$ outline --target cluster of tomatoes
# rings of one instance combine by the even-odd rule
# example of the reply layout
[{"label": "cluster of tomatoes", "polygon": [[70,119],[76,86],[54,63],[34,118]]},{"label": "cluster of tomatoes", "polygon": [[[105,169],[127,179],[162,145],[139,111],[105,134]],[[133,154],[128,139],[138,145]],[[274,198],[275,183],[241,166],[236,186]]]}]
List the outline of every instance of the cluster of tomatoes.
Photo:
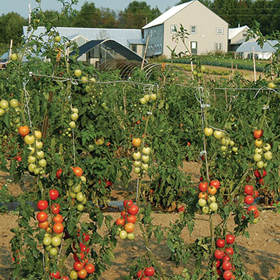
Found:
[{"label": "cluster of tomatoes", "polygon": [[233,259],[234,251],[233,247],[232,247],[235,241],[235,236],[230,234],[227,234],[225,238],[220,238],[216,240],[216,246],[217,248],[214,253],[215,260],[213,265],[215,265],[217,270],[217,274],[223,279],[228,280],[232,280],[236,279],[234,275],[235,268],[233,264]]},{"label": "cluster of tomatoes", "polygon": [[135,238],[134,232],[135,224],[137,220],[136,214],[137,215],[139,211],[139,207],[135,204],[134,204],[132,200],[125,200],[123,203],[124,210],[122,210],[121,215],[121,217],[116,220],[116,224],[118,227],[117,236],[118,234],[121,239],[125,239],[127,238],[131,240]]},{"label": "cluster of tomatoes", "polygon": [[155,274],[155,270],[153,266],[148,266],[150,267],[147,267],[143,270],[139,270],[136,275],[137,279],[145,280],[149,280],[152,279],[148,276],[153,276]]},{"label": "cluster of tomatoes", "polygon": [[[59,248],[61,244],[63,236],[64,230],[63,220],[64,220],[63,216],[60,214],[60,205],[56,203],[52,204],[49,210],[49,205],[47,200],[39,200],[37,204],[38,209],[41,210],[37,214],[38,225],[40,229],[45,229],[46,231],[43,241],[44,246],[46,251],[48,252],[50,256],[54,258],[58,256]],[[50,201],[55,201],[59,196],[59,192],[54,189],[49,190],[49,195]],[[52,214],[48,216],[47,210]],[[52,217],[52,221],[47,220],[50,217]]]},{"label": "cluster of tomatoes", "polygon": [[220,186],[220,182],[217,180],[212,180],[208,186],[208,182],[203,182],[199,183],[199,191],[200,191],[198,195],[198,203],[201,208],[203,213],[206,214],[213,212],[216,212],[218,208],[218,204],[216,203],[216,199],[215,195],[217,192]]},{"label": "cluster of tomatoes", "polygon": [[42,150],[43,146],[43,142],[41,141],[42,137],[42,133],[41,132],[37,130],[30,134],[29,127],[27,126],[20,126],[18,129],[20,135],[23,137],[24,141],[29,147],[30,152],[28,158],[28,171],[32,174],[36,175],[45,173],[45,168],[47,164],[45,157],[44,151]]},{"label": "cluster of tomatoes", "polygon": [[[138,174],[138,176],[140,176],[146,172],[148,171],[150,158],[149,156],[151,152],[151,148],[149,147],[143,147],[141,152],[140,150],[134,152],[133,154],[134,164],[133,162],[134,168],[134,172]],[[132,143],[132,145],[136,148],[140,147],[142,142],[140,138],[133,138]]]},{"label": "cluster of tomatoes", "polygon": [[[70,278],[73,279],[77,279],[77,278],[81,279],[85,279],[88,275],[93,273],[95,272],[95,268],[94,264],[90,263],[87,257],[87,254],[89,254],[90,250],[88,246],[87,247],[90,238],[88,234],[84,233],[83,232],[82,238],[82,242],[80,242],[78,248],[76,248],[76,245],[74,241],[72,245],[74,252],[73,256],[74,260],[73,268],[70,272]],[[78,237],[80,237],[80,230],[78,233]]]},{"label": "cluster of tomatoes", "polygon": [[72,109],[71,107],[71,116],[70,114],[71,121],[69,123],[69,127],[67,133],[67,134],[70,138],[72,136],[71,131],[73,129],[76,127],[76,122],[79,116],[79,114],[78,116],[79,111],[78,109],[73,107]]},{"label": "cluster of tomatoes", "polygon": [[8,102],[7,100],[3,99],[0,102],[0,116],[2,116],[7,112],[11,113],[10,124],[12,126],[20,127],[21,120],[19,116],[20,112],[19,103],[17,99],[12,99]]},{"label": "cluster of tomatoes", "polygon": [[75,175],[81,179],[79,182],[75,182],[71,180],[68,180],[68,185],[70,188],[70,190],[68,192],[71,198],[73,203],[78,211],[82,212],[87,202],[87,200],[86,196],[83,192],[82,187],[86,182],[86,177],[81,175],[83,174],[83,172],[82,168],[78,167],[72,167],[72,171],[73,171]]},{"label": "cluster of tomatoes", "polygon": [[225,155],[226,153],[230,154],[233,152],[236,154],[238,151],[238,146],[236,146],[234,141],[227,136],[228,137],[225,137],[225,133],[223,131],[217,130],[214,131],[212,128],[208,127],[207,126],[204,130],[205,137],[206,136],[210,137],[213,133],[214,138],[218,140],[221,140],[221,145],[220,149]]},{"label": "cluster of tomatoes", "polygon": [[[252,211],[254,215],[254,223],[256,223],[259,216],[259,211],[257,207],[253,205],[251,205],[254,201],[255,198],[258,197],[258,191],[254,190],[254,187],[251,185],[247,185],[244,187],[245,199],[244,197],[244,202],[248,205],[250,205],[247,210],[247,214],[248,214]],[[242,217],[245,218],[245,216]]]},{"label": "cluster of tomatoes", "polygon": [[271,151],[271,145],[268,143],[263,143],[263,140],[261,139],[263,135],[263,130],[255,130],[253,134],[254,134],[255,142],[255,153],[253,158],[256,163],[257,167],[260,169],[265,168],[267,165],[267,161],[269,161],[272,159],[273,155]]},{"label": "cluster of tomatoes", "polygon": [[139,102],[144,105],[145,104],[148,102],[153,101],[155,101],[157,98],[157,94],[155,93],[150,93],[152,94],[147,94],[143,96],[143,97],[139,99]]}]

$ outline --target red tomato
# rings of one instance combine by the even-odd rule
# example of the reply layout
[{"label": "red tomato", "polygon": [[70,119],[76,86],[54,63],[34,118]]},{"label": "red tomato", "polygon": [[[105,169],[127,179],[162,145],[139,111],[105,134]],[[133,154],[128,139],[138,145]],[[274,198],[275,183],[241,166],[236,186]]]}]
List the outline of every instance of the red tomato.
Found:
[{"label": "red tomato", "polygon": [[259,184],[264,185],[264,178],[261,178],[258,180]]},{"label": "red tomato", "polygon": [[84,268],[84,263],[83,262],[79,262],[78,260],[78,262],[76,261],[73,266],[73,268],[77,271],[79,271]]},{"label": "red tomato", "polygon": [[58,169],[56,173],[56,178],[59,179],[61,178],[61,173],[64,171],[62,169]]},{"label": "red tomato", "polygon": [[224,251],[220,250],[215,250],[214,254],[215,258],[219,260],[222,259],[223,259],[224,255]]},{"label": "red tomato", "polygon": [[226,261],[222,263],[222,269],[225,270],[231,270],[232,268],[232,264],[228,261]]},{"label": "red tomato", "polygon": [[37,220],[42,223],[43,222],[47,221],[48,217],[48,214],[46,212],[42,211],[41,211],[39,212],[38,212],[37,216]]},{"label": "red tomato", "polygon": [[53,279],[61,279],[60,272],[58,271],[56,272],[51,272],[50,274],[50,278]]},{"label": "red tomato", "polygon": [[206,192],[208,187],[208,183],[206,182],[201,182],[199,185],[199,190],[202,192]]},{"label": "red tomato", "polygon": [[246,185],[244,188],[244,192],[249,195],[252,195],[254,191],[254,189],[252,185]]},{"label": "red tomato", "polygon": [[110,187],[113,183],[107,180],[106,182],[106,186],[104,187]]},{"label": "red tomato", "polygon": [[40,210],[45,210],[48,206],[48,201],[46,200],[39,200],[37,204],[37,208]]},{"label": "red tomato", "polygon": [[118,218],[116,221],[116,225],[121,225],[122,227],[125,223],[125,219],[123,218]]},{"label": "red tomato", "polygon": [[256,190],[255,189],[254,196],[256,199],[259,195],[259,192]]},{"label": "red tomato", "polygon": [[133,201],[131,200],[124,200],[123,205],[124,207],[128,207],[132,205],[133,203]]},{"label": "red tomato", "polygon": [[235,236],[230,234],[227,234],[226,236],[226,240],[227,244],[233,244],[235,240]]},{"label": "red tomato", "polygon": [[258,169],[254,171],[254,173],[255,177],[259,178],[262,177],[261,174]]},{"label": "red tomato", "polygon": [[56,203],[51,206],[52,212],[54,214],[59,214],[60,210],[60,205]]},{"label": "red tomato", "polygon": [[213,180],[210,182],[210,186],[212,186],[216,188],[217,190],[220,186],[220,184],[219,180]]},{"label": "red tomato", "polygon": [[266,170],[264,168],[263,171],[262,177],[265,177],[267,174]]},{"label": "red tomato", "polygon": [[225,249],[226,253],[226,255],[230,257],[230,255],[233,256],[234,252],[233,248],[230,247]]},{"label": "red tomato", "polygon": [[127,217],[126,220],[128,223],[132,223],[135,224],[137,220],[137,217],[135,215],[131,215]]},{"label": "red tomato", "polygon": [[144,272],[145,271],[141,270],[136,272],[138,273],[136,274],[137,278],[143,279],[142,278],[144,277]]},{"label": "red tomato", "polygon": [[257,218],[259,215],[259,211],[257,207],[255,206],[249,206],[247,210],[248,210],[248,212],[249,214],[252,210],[255,218]]},{"label": "red tomato", "polygon": [[185,211],[185,207],[183,206],[182,206],[178,208],[178,212],[184,212]]},{"label": "red tomato", "polygon": [[227,255],[226,254],[223,258],[223,262],[230,261],[232,259]]},{"label": "red tomato", "polygon": [[124,218],[126,218],[127,214],[127,212],[123,210],[122,212],[121,210],[121,216]]},{"label": "red tomato", "polygon": [[260,139],[263,135],[263,130],[255,130],[253,134],[255,139]]},{"label": "red tomato", "polygon": [[89,253],[89,249],[85,244],[81,243],[80,242],[79,246],[81,250],[81,252]]},{"label": "red tomato", "polygon": [[219,268],[221,263],[220,260],[216,260],[213,262],[213,266],[216,266],[216,268]]},{"label": "red tomato", "polygon": [[59,214],[57,214],[57,215],[53,217],[53,222],[56,223],[62,223],[63,221],[63,216]]},{"label": "red tomato", "polygon": [[89,273],[90,274],[95,272],[95,266],[92,264],[90,263],[86,265],[85,268],[88,274]]},{"label": "red tomato", "polygon": [[50,199],[52,200],[56,200],[58,198],[59,194],[60,193],[56,190],[52,189],[49,191]]},{"label": "red tomato", "polygon": [[223,239],[217,239],[216,244],[217,247],[219,248],[223,248],[225,245],[225,240]]},{"label": "red tomato", "polygon": [[57,233],[58,234],[63,232],[64,228],[64,227],[62,223],[55,223],[53,226],[53,232]]},{"label": "red tomato", "polygon": [[249,195],[247,195],[244,200],[245,203],[249,205],[253,203],[254,201],[254,200],[253,196]]},{"label": "red tomato", "polygon": [[225,272],[224,270],[223,277],[225,280],[229,280],[232,279],[233,274],[232,273],[230,270],[226,270]]},{"label": "red tomato", "polygon": [[144,274],[147,276],[153,276],[155,273],[155,269],[151,266],[152,267],[148,267],[144,270]]},{"label": "red tomato", "polygon": [[133,204],[128,208],[128,213],[131,215],[136,215],[138,213],[139,209],[137,205]]},{"label": "red tomato", "polygon": [[69,277],[67,276],[65,276],[61,279],[65,280],[69,280]]},{"label": "red tomato", "polygon": [[78,262],[84,260],[84,253],[80,252],[82,253],[74,253],[73,257],[76,262]]}]

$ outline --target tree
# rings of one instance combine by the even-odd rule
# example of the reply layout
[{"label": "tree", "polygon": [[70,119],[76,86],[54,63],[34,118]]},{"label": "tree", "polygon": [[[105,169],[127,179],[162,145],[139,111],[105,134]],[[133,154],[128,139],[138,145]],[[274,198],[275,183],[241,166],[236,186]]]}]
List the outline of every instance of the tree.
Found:
[{"label": "tree", "polygon": [[150,5],[149,5],[145,2],[132,1],[125,10],[120,12],[119,15],[119,27],[124,28],[141,28],[149,22],[158,17],[161,13],[157,7],[151,9]]},{"label": "tree", "polygon": [[0,35],[1,33],[0,40],[0,53],[4,53],[8,50],[11,39],[13,39],[13,46],[18,47],[21,41],[21,39],[23,31],[23,25],[27,25],[28,21],[19,15],[19,14],[12,12],[5,15],[3,13],[0,19]]}]

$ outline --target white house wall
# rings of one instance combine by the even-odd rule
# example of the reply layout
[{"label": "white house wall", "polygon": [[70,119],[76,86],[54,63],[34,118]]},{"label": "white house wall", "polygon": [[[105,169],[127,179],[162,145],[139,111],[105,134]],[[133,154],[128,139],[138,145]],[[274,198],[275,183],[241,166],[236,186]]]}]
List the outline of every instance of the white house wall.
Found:
[{"label": "white house wall", "polygon": [[[150,36],[149,46],[157,44],[162,44],[162,54],[170,58],[171,53],[167,46],[168,46],[173,50],[176,45],[176,52],[184,52],[186,50],[181,42],[177,43],[171,39],[175,33],[171,33],[171,29],[174,24],[179,31],[180,23],[191,34],[191,26],[196,26],[196,33],[188,35],[187,44],[189,47],[192,42],[197,42],[197,54],[204,54],[217,51],[227,52],[228,48],[228,24],[209,9],[198,1],[195,1],[167,20],[161,25],[149,28],[143,32],[152,32],[151,30],[157,28],[159,33],[162,28],[164,33],[163,42],[161,37],[156,37],[154,38]],[[223,30],[222,34],[217,34],[217,32]]]}]

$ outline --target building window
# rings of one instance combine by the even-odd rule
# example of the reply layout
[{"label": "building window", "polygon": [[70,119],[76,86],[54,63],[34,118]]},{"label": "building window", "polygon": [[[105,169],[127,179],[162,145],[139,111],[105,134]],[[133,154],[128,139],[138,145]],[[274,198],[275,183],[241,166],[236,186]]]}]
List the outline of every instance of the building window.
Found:
[{"label": "building window", "polygon": [[214,46],[215,51],[221,51],[222,49],[222,43],[215,43]]},{"label": "building window", "polygon": [[177,26],[172,24],[170,27],[171,34],[172,33],[174,33],[172,34],[177,33]]},{"label": "building window", "polygon": [[198,46],[197,41],[192,41],[190,42],[191,52],[193,54],[197,54],[197,44]]},{"label": "building window", "polygon": [[247,37],[248,34],[247,31],[243,31],[243,37]]},{"label": "building window", "polygon": [[191,26],[190,31],[191,34],[196,34],[197,33],[197,29],[196,26]]},{"label": "building window", "polygon": [[216,34],[219,35],[223,35],[224,33],[224,29],[222,28],[216,28]]},{"label": "building window", "polygon": [[131,44],[130,49],[136,53],[137,53],[137,45],[135,44]]}]

